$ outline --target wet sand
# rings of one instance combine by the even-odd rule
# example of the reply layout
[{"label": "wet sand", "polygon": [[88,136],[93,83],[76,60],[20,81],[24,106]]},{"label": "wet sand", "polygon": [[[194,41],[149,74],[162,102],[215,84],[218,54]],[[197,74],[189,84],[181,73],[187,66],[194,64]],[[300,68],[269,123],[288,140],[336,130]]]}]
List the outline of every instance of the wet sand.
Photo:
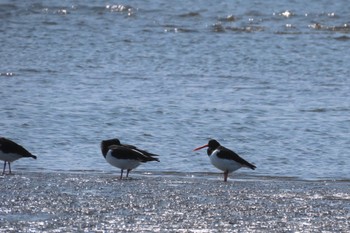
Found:
[{"label": "wet sand", "polygon": [[131,179],[125,180],[118,180],[116,175],[100,173],[36,173],[18,172],[17,174],[0,177],[0,232],[158,232],[314,232],[350,232],[350,193],[349,182],[323,181],[300,181],[284,179],[237,180],[231,179],[225,184],[218,176],[210,179],[205,176],[175,176],[171,175],[157,176],[133,173]]}]

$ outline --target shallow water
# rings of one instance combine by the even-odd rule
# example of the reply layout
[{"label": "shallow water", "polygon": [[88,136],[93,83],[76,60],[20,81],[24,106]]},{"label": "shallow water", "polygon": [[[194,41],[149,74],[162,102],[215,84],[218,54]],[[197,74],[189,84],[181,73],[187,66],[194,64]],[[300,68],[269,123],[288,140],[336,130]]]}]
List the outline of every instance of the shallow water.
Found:
[{"label": "shallow water", "polygon": [[292,181],[284,179],[263,179],[256,181],[251,180],[222,182],[215,179],[209,179],[173,176],[134,175],[132,179],[120,180],[109,174],[65,173],[37,173],[29,172],[0,178],[0,196],[2,201],[0,208],[0,232],[41,231],[60,232],[64,231],[95,232],[113,231],[124,232],[275,232],[348,232],[350,228],[349,187],[348,182],[340,182],[328,181],[318,182]]},{"label": "shallow water", "polygon": [[121,1],[116,4],[107,4],[94,1],[68,1],[60,2],[47,0],[34,3],[30,1],[1,1],[0,6],[0,97],[1,101],[0,120],[0,134],[16,141],[38,156],[37,161],[23,159],[14,163],[13,170],[48,171],[76,171],[119,172],[105,162],[99,150],[99,140],[118,136],[122,142],[132,144],[161,155],[161,163],[148,163],[137,169],[141,171],[189,173],[196,172],[219,172],[210,164],[205,151],[193,153],[192,149],[207,142],[208,138],[215,138],[258,167],[255,171],[241,169],[238,175],[289,177],[300,179],[349,179],[350,121],[349,37],[350,6],[345,0],[330,3],[326,1],[278,1],[223,1],[219,3],[211,1]]}]

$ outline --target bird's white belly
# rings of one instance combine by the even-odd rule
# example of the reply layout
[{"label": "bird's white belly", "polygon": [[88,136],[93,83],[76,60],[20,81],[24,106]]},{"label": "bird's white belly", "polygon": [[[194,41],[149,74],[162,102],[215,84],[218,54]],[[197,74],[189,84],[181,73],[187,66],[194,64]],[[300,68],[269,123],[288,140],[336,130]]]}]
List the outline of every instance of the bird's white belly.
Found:
[{"label": "bird's white belly", "polygon": [[242,167],[242,165],[232,160],[226,159],[218,158],[216,154],[217,152],[216,150],[211,154],[210,159],[211,163],[217,168],[225,172],[226,171],[228,171],[230,173],[237,170]]},{"label": "bird's white belly", "polygon": [[10,162],[12,162],[18,159],[22,158],[22,156],[14,153],[5,153],[1,151],[0,152],[0,160]]},{"label": "bird's white belly", "polygon": [[135,160],[127,159],[118,159],[110,155],[110,152],[108,152],[106,156],[106,161],[113,166],[114,166],[121,169],[133,169],[137,167],[142,163],[140,162]]}]

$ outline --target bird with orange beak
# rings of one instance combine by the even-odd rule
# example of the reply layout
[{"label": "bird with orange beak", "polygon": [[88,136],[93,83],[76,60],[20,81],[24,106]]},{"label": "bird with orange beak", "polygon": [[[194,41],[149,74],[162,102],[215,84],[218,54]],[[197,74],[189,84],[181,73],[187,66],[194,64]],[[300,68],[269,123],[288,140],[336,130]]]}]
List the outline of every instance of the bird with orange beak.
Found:
[{"label": "bird with orange beak", "polygon": [[208,148],[207,153],[210,158],[211,163],[217,168],[223,171],[224,171],[224,180],[226,183],[228,176],[228,174],[233,172],[241,168],[241,167],[245,167],[255,170],[256,166],[246,161],[233,151],[228,149],[223,146],[221,146],[219,142],[213,139],[211,139],[207,144],[196,148],[192,151],[196,151],[204,148]]}]

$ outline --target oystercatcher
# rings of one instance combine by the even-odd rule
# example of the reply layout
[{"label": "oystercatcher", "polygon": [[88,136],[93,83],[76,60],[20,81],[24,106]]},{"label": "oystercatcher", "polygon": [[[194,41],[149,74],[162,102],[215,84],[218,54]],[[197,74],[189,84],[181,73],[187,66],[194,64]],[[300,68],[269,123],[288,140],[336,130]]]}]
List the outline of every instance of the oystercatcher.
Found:
[{"label": "oystercatcher", "polygon": [[121,144],[118,138],[113,138],[115,139],[103,140],[101,143],[101,151],[103,155],[107,162],[116,167],[121,169],[120,180],[123,176],[123,172],[126,168],[127,172],[126,177],[128,177],[130,171],[138,166],[142,163],[153,161],[159,161],[159,159],[154,157],[159,155],[150,153],[144,150],[139,149],[133,145]]},{"label": "oystercatcher", "polygon": [[224,171],[224,180],[226,183],[228,175],[228,174],[242,167],[246,167],[255,170],[256,166],[246,161],[233,151],[221,146],[219,142],[213,139],[211,139],[207,144],[196,148],[192,151],[195,151],[208,147],[207,152],[207,153],[210,158],[211,163],[217,168],[223,171]]},{"label": "oystercatcher", "polygon": [[21,158],[28,157],[30,157],[36,159],[38,158],[36,156],[32,154],[20,145],[6,138],[2,137],[0,137],[0,160],[4,161],[3,173],[1,174],[3,175],[5,174],[6,164],[8,163],[9,170],[9,174],[11,174],[11,168],[10,163]]}]

